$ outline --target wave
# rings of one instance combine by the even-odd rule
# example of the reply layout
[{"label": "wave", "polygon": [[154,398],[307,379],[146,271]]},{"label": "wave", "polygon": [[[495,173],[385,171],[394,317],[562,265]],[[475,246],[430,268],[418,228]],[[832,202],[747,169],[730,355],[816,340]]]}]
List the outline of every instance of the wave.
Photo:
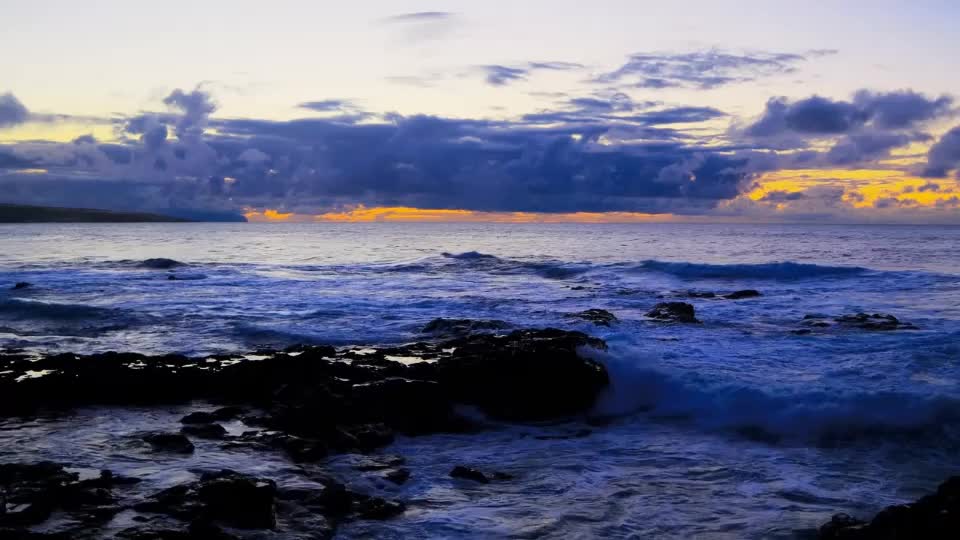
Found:
[{"label": "wave", "polygon": [[65,304],[15,299],[0,300],[0,316],[7,316],[4,318],[58,320],[101,319],[115,316],[115,310],[107,308],[81,304]]},{"label": "wave", "polygon": [[443,258],[456,261],[453,265],[453,270],[460,270],[458,263],[465,265],[467,269],[484,271],[497,274],[533,273],[545,278],[558,280],[569,279],[590,271],[594,267],[585,263],[573,263],[553,260],[527,261],[501,258],[494,255],[486,254],[474,251],[459,253],[442,253]]},{"label": "wave", "polygon": [[862,274],[869,270],[865,268],[850,266],[830,266],[786,261],[754,264],[714,264],[647,260],[640,263],[636,268],[645,271],[653,271],[670,274],[678,277],[694,279],[700,278],[733,279],[744,278],[751,279],[796,280],[808,278],[839,276],[850,276]]},{"label": "wave", "polygon": [[597,359],[604,362],[611,375],[611,387],[597,405],[597,412],[602,415],[621,416],[642,413],[655,418],[681,419],[708,430],[730,431],[769,442],[796,441],[832,444],[872,437],[898,437],[914,434],[960,437],[960,396],[899,391],[821,390],[797,390],[762,388],[736,383],[708,383],[697,381],[695,375],[673,374],[630,363],[624,359],[603,355]]}]

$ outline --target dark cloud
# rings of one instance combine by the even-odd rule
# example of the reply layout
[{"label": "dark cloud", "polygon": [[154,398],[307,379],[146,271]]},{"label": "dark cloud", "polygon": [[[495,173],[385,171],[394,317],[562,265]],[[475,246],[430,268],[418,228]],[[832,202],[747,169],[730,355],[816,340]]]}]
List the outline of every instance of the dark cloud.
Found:
[{"label": "dark cloud", "polygon": [[800,54],[765,52],[737,53],[713,50],[686,53],[638,53],[630,56],[627,62],[616,70],[597,76],[594,81],[604,83],[628,83],[637,87],[658,89],[681,87],[705,90],[736,83],[747,82],[770,76],[796,72],[796,65],[810,58],[835,53],[835,51],[821,50]]},{"label": "dark cloud", "polygon": [[937,98],[930,98],[911,90],[904,90],[886,93],[875,93],[864,89],[855,94],[853,102],[880,129],[899,129],[910,128],[919,123],[937,118],[949,113],[954,99],[949,96],[941,96]]},{"label": "dark cloud", "polygon": [[[960,126],[956,126],[945,134],[929,149],[927,159],[927,165],[924,173],[926,176],[945,177],[951,169],[960,169]],[[960,176],[960,170],[957,175]]]},{"label": "dark cloud", "polygon": [[781,203],[795,201],[807,198],[808,197],[806,193],[802,191],[791,192],[781,191],[771,191],[764,196],[761,201],[766,202]]},{"label": "dark cloud", "polygon": [[496,86],[505,86],[514,82],[526,80],[534,71],[567,71],[581,69],[585,66],[580,64],[565,62],[530,62],[526,64],[517,66],[491,65],[478,66],[478,70],[483,73],[486,81],[489,85]]},{"label": "dark cloud", "polygon": [[892,130],[912,128],[922,123],[952,114],[952,98],[945,96],[930,98],[910,90],[881,93],[862,90],[856,93],[852,101],[834,100],[816,95],[802,100],[792,101],[782,97],[773,98],[768,101],[763,115],[744,130],[745,134],[756,137],[768,137],[790,132],[806,135],[821,136],[844,134],[865,126],[878,130]]},{"label": "dark cloud", "polygon": [[[281,121],[209,118],[215,107],[207,95],[198,90],[192,92],[175,91],[164,101],[172,108],[170,113],[146,113],[126,120],[121,127],[132,136],[124,144],[102,145],[91,139],[36,148],[33,155],[52,172],[42,179],[6,175],[0,178],[0,189],[15,191],[21,200],[30,198],[34,186],[39,202],[50,203],[63,183],[62,202],[77,204],[93,201],[129,209],[181,208],[227,210],[245,206],[298,208],[312,213],[356,204],[498,211],[574,212],[628,211],[702,213],[737,195],[748,185],[744,159],[687,143],[684,133],[657,125],[701,121],[722,116],[722,112],[704,106],[641,110],[626,96],[615,94],[569,99],[563,116],[511,120],[457,119],[428,116],[376,115],[363,122],[341,116]],[[331,110],[342,103],[326,102],[319,107]]]},{"label": "dark cloud", "polygon": [[0,94],[0,128],[11,127],[18,124],[21,124],[27,121],[30,115],[28,109],[11,93]]},{"label": "dark cloud", "polygon": [[826,154],[827,161],[832,164],[845,165],[863,162],[878,158],[886,157],[892,149],[902,147],[916,140],[924,140],[928,137],[921,134],[912,134],[881,132],[866,132],[848,135],[836,143]]}]

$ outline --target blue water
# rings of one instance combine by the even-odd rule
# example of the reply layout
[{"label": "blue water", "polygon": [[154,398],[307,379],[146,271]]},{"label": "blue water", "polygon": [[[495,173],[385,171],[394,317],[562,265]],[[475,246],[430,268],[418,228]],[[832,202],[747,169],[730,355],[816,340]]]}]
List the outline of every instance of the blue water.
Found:
[{"label": "blue water", "polygon": [[[597,408],[616,419],[583,439],[542,441],[536,435],[563,433],[577,426],[507,427],[491,434],[403,439],[392,449],[409,457],[415,477],[403,487],[359,486],[368,490],[385,490],[412,503],[405,517],[386,523],[359,523],[344,528],[340,535],[478,537],[790,537],[829,518],[835,510],[867,515],[882,506],[918,496],[960,467],[960,228],[923,226],[375,224],[262,224],[22,225],[0,226],[0,346],[84,352],[115,350],[201,354],[297,343],[376,344],[420,340],[423,323],[439,316],[502,319],[518,327],[549,326],[582,330],[608,340],[610,351],[599,356],[613,375],[613,386]],[[860,311],[890,313],[919,328],[889,332],[835,329],[803,335],[792,334],[805,314],[841,315]],[[76,423],[21,432],[22,441],[72,440],[72,459],[100,461],[104,434],[78,435]],[[452,462],[511,471],[521,478],[517,483],[467,488],[445,478]],[[642,316],[654,303],[680,299],[694,304],[703,325],[663,325]],[[756,288],[764,296],[737,301],[680,297],[684,290],[728,292]],[[621,321],[606,329],[567,316],[592,307],[614,312]],[[42,455],[56,457],[58,445],[43,444]],[[183,263],[171,266],[144,260],[165,257]],[[22,280],[35,285],[20,291],[4,290]],[[323,465],[336,471],[344,457]]]}]

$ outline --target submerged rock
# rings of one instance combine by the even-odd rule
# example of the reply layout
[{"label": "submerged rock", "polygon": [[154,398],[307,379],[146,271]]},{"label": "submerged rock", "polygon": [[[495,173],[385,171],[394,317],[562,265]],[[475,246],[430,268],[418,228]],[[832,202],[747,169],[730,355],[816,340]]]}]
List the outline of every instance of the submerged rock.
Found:
[{"label": "submerged rock", "polygon": [[[871,314],[862,312],[855,314],[849,314],[836,317],[820,314],[806,314],[801,322],[805,329],[828,329],[833,328],[866,330],[872,331],[913,330],[918,329],[915,325],[901,321],[893,315],[878,313]],[[808,331],[802,333],[812,333]]]},{"label": "submerged rock", "polygon": [[213,423],[208,424],[189,424],[181,428],[181,433],[201,438],[210,439],[223,439],[227,434],[227,430],[219,424]]},{"label": "submerged rock", "polygon": [[646,315],[647,317],[658,320],[664,321],[686,323],[697,323],[701,322],[695,316],[695,309],[693,305],[683,302],[663,302],[655,305]]},{"label": "submerged rock", "polygon": [[276,484],[271,480],[253,477],[229,470],[222,470],[218,472],[202,474],[200,481],[180,485],[164,490],[154,495],[147,501],[134,505],[137,511],[170,515],[186,521],[190,521],[199,518],[221,522],[229,526],[247,529],[270,529],[276,525],[276,511],[275,504]]},{"label": "submerged rock", "polygon": [[500,481],[510,480],[514,477],[509,474],[501,472],[496,472],[486,473],[474,468],[460,465],[457,465],[450,471],[449,476],[455,478],[464,479],[486,484],[493,480]]},{"label": "submerged rock", "polygon": [[157,433],[149,433],[142,436],[141,439],[151,445],[154,450],[158,451],[178,453],[191,453],[196,449],[188,438],[182,434],[168,433]]},{"label": "submerged rock", "polygon": [[599,326],[609,326],[613,323],[618,322],[618,318],[610,312],[602,309],[597,309],[589,309],[582,312],[571,314],[569,315],[570,317],[582,319],[593,323]]},{"label": "submerged rock", "polygon": [[510,328],[510,324],[504,321],[498,320],[482,320],[464,319],[436,318],[425,325],[420,332],[425,333],[450,336],[464,336],[475,333],[502,330]]},{"label": "submerged rock", "polygon": [[21,290],[29,288],[33,286],[31,283],[27,282],[16,282],[11,288],[11,290]]},{"label": "submerged rock", "polygon": [[168,258],[150,258],[142,261],[139,265],[145,268],[156,269],[169,269],[181,266],[184,266],[184,263]]},{"label": "submerged rock", "polygon": [[722,296],[724,299],[735,300],[748,298],[752,298],[762,296],[759,291],[750,289],[751,290],[742,290],[729,293]]},{"label": "submerged rock", "polygon": [[868,523],[851,517],[845,514],[838,514],[820,528],[819,537],[824,540],[845,539],[855,540],[894,539],[951,539],[960,538],[960,476],[954,476],[942,483],[934,494],[928,495],[910,504],[890,506],[879,513]]}]

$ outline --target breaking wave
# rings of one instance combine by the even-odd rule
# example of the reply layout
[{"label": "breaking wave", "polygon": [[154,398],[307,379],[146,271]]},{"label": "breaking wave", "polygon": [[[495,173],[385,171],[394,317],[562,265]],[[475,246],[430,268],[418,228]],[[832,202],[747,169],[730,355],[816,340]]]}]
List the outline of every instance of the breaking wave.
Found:
[{"label": "breaking wave", "polygon": [[791,389],[761,388],[743,383],[695,381],[690,375],[673,374],[630,363],[624,359],[602,358],[611,374],[611,387],[597,405],[597,413],[615,416],[643,413],[656,418],[668,418],[689,421],[705,429],[731,431],[770,442],[789,441],[813,442],[821,444],[849,441],[867,437],[897,437],[914,434],[935,435],[960,439],[960,396],[894,390],[868,391],[857,389]]},{"label": "breaking wave", "polygon": [[818,277],[847,276],[859,275],[869,271],[865,268],[850,266],[827,266],[814,264],[790,262],[791,261],[753,264],[714,264],[647,260],[640,263],[636,268],[646,271],[653,271],[670,274],[681,278],[702,279],[734,279],[743,278],[750,279],[795,280]]}]

